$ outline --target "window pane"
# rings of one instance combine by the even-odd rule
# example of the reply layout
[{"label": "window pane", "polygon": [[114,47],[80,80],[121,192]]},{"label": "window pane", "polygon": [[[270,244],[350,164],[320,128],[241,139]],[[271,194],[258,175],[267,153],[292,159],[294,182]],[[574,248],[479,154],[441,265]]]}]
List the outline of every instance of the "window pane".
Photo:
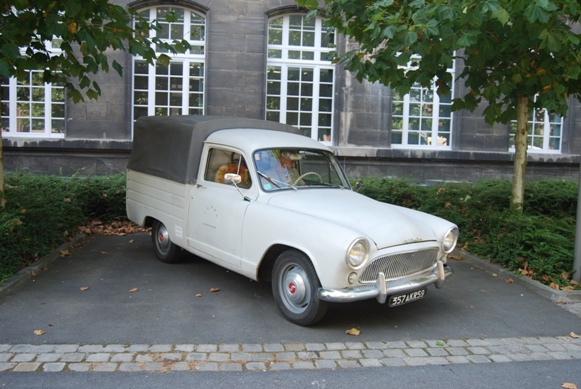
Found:
[{"label": "window pane", "polygon": [[[203,113],[204,72],[205,32],[205,16],[178,6],[152,8],[161,30],[155,32],[157,38],[170,40],[179,39],[188,39],[191,46],[189,51],[181,54],[166,67],[160,62],[155,63],[155,79],[150,79],[149,70],[143,60],[138,59],[134,61],[134,91],[133,95],[134,119],[146,114],[163,115],[174,115]],[[173,17],[170,22],[166,19],[171,13]],[[157,53],[162,53],[159,48],[155,48]],[[184,101],[185,96],[187,99],[187,107]],[[154,88],[149,87],[153,81]]]},{"label": "window pane", "polygon": [[289,68],[288,73],[288,80],[296,81],[300,80],[300,69],[296,68]]},{"label": "window pane", "polygon": [[289,34],[289,45],[296,46],[301,46],[301,35],[300,31],[290,31]]},{"label": "window pane", "polygon": [[400,131],[393,131],[392,129],[391,138],[391,143],[394,144],[402,144],[403,140],[403,133]]},{"label": "window pane", "polygon": [[300,84],[298,83],[288,83],[287,92],[288,95],[294,96],[298,96],[299,94],[299,88]]},{"label": "window pane", "polygon": [[333,70],[331,69],[324,69],[320,71],[320,81],[322,82],[333,83]]},{"label": "window pane", "polygon": [[319,102],[319,111],[324,112],[332,112],[332,100],[328,99],[320,99]]},{"label": "window pane", "polygon": [[303,46],[314,47],[315,43],[315,33],[313,32],[305,32],[303,36],[303,40],[302,44]]},{"label": "window pane", "polygon": [[268,111],[266,114],[266,120],[277,122],[281,121],[280,120],[280,112],[276,111]]},{"label": "window pane", "polygon": [[294,112],[288,112],[286,118],[286,122],[287,124],[296,125],[298,124],[298,114]]},{"label": "window pane", "polygon": [[56,120],[52,120],[51,132],[54,133],[64,133],[64,120],[58,120],[54,119]]},{"label": "window pane", "polygon": [[[276,96],[277,97],[269,96],[267,98],[267,109],[280,109],[280,97]],[[293,109],[291,108],[289,107],[289,109]]]},{"label": "window pane", "polygon": [[328,84],[320,84],[319,89],[319,95],[322,97],[332,97],[333,86]]},{"label": "window pane", "polygon": [[274,44],[278,45],[282,44],[282,30],[272,30],[272,28],[269,32],[268,43],[270,44]]},{"label": "window pane", "polygon": [[267,74],[267,78],[270,80],[280,80],[281,78],[281,68],[279,67],[268,67]]},{"label": "window pane", "polygon": [[297,111],[299,108],[299,99],[297,98],[288,98],[287,101],[287,109]]},{"label": "window pane", "polygon": [[330,127],[331,125],[331,117],[333,117],[329,114],[320,114],[319,117],[319,125],[325,127]]},{"label": "window pane", "polygon": [[313,84],[311,83],[302,83],[301,86],[301,95],[304,96],[313,96]]},{"label": "window pane", "polygon": [[280,93],[280,82],[276,82],[270,81],[267,84],[267,94],[272,95],[279,95]]},{"label": "window pane", "polygon": [[[327,55],[331,50],[329,46],[329,39],[316,39],[324,35],[334,39],[332,34],[328,35],[322,26],[321,19],[298,14],[277,17],[269,21],[267,77],[266,119],[281,120],[288,124],[298,126],[301,132],[316,139],[321,139],[325,136],[330,140],[332,118],[333,112],[333,65]],[[275,88],[272,84],[275,79],[286,83]],[[316,46],[318,41],[322,41],[323,45]],[[326,61],[325,68],[319,64]],[[321,128],[324,123],[330,128]],[[287,37],[289,41],[279,43]],[[276,66],[276,74],[272,71]],[[288,60],[285,64],[282,59]]]}]

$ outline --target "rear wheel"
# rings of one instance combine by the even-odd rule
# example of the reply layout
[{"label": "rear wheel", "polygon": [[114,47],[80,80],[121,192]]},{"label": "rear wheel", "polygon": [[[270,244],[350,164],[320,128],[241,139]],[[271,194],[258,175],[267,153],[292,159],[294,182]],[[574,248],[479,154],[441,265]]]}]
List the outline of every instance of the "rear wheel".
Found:
[{"label": "rear wheel", "polygon": [[180,261],[182,257],[181,249],[172,242],[171,241],[168,230],[164,224],[158,221],[154,221],[152,228],[152,240],[155,253],[159,260],[166,263],[175,263]]},{"label": "rear wheel", "polygon": [[273,270],[272,287],[275,300],[281,313],[290,321],[299,325],[305,326],[314,324],[322,319],[326,313],[329,305],[317,298],[317,292],[320,284],[314,268],[308,257],[299,251],[293,250],[287,250],[280,255],[276,261]]}]

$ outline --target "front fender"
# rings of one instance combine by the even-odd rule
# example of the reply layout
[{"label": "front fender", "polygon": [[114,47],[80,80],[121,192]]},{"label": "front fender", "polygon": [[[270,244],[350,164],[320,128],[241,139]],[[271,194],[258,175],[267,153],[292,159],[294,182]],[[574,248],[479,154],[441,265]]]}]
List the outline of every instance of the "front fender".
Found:
[{"label": "front fender", "polygon": [[248,275],[253,274],[256,280],[259,266],[269,248],[278,244],[288,246],[303,252],[310,258],[316,271],[322,286],[328,288],[338,288],[347,286],[347,276],[351,270],[346,266],[345,255],[349,246],[355,239],[365,237],[357,231],[298,212],[261,203],[255,202],[248,207],[245,217],[242,232],[242,272]]}]

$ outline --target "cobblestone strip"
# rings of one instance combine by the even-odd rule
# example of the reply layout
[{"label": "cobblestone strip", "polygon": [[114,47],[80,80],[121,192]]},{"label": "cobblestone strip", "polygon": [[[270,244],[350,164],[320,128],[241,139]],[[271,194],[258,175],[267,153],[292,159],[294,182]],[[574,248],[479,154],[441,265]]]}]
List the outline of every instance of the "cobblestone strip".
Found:
[{"label": "cobblestone strip", "polygon": [[570,336],[551,337],[527,337],[484,339],[460,339],[383,342],[287,343],[253,344],[180,344],[150,345],[144,344],[122,345],[82,345],[68,344],[58,345],[0,344],[0,371],[27,372],[161,372],[184,371],[268,371],[298,369],[344,369],[368,367],[409,366],[460,364],[495,363],[522,361],[581,359],[581,339]]}]

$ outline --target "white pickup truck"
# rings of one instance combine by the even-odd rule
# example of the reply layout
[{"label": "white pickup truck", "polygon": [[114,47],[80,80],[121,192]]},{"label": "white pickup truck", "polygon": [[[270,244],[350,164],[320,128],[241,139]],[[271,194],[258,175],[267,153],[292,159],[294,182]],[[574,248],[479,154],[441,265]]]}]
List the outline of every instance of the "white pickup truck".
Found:
[{"label": "white pickup truck", "polygon": [[452,223],[428,214],[376,201],[353,191],[340,165],[329,148],[317,141],[298,134],[297,128],[278,123],[249,119],[205,116],[140,117],[135,124],[133,148],[127,170],[127,212],[129,219],[139,225],[152,227],[153,246],[158,259],[169,263],[177,261],[183,249],[257,281],[270,281],[275,300],[282,314],[290,321],[300,325],[311,325],[323,318],[329,303],[357,301],[374,297],[381,303],[397,306],[423,298],[427,287],[433,284],[440,288],[453,271],[446,264],[447,256],[457,244],[458,228]]}]

